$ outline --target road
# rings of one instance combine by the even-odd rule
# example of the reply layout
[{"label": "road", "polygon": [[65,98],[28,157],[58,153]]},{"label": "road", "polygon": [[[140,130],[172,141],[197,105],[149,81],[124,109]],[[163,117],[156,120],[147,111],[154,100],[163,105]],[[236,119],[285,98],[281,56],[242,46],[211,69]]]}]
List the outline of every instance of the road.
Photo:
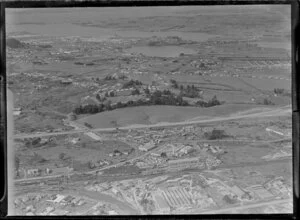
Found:
[{"label": "road", "polygon": [[[119,127],[120,130],[139,129],[144,128],[167,127],[182,125],[188,125],[205,123],[223,121],[233,120],[240,119],[249,118],[268,117],[284,115],[290,113],[291,113],[291,107],[289,106],[285,106],[277,109],[271,109],[256,113],[244,114],[237,115],[233,116],[223,117],[217,117],[209,119],[198,120],[192,121],[186,121],[170,123],[164,122],[156,124],[150,125],[132,125],[123,127]],[[13,137],[18,139],[27,138],[42,137],[49,136],[62,135],[78,133],[86,132],[86,129],[80,129],[76,130],[59,132],[44,133],[34,134],[17,134]],[[90,131],[95,131],[99,132],[104,131],[114,131],[117,129],[115,128],[96,128],[94,129],[90,129]]]},{"label": "road", "polygon": [[[161,127],[170,126],[191,124],[204,123],[215,121],[233,120],[233,119],[253,117],[262,117],[280,115],[288,113],[292,110],[286,106],[284,107],[273,110],[266,111],[258,113],[242,115],[228,117],[224,117],[209,119],[207,119],[199,121],[185,122],[169,123],[163,123],[152,125],[139,125],[131,126],[120,128],[121,129],[145,128],[150,127]],[[131,162],[138,159],[142,158],[156,150],[157,149],[153,149],[153,150],[139,156],[131,159],[127,161],[122,162],[108,166],[95,170],[90,171],[85,173],[86,174],[92,174],[114,167],[120,166],[126,163],[127,162]],[[63,132],[49,133],[35,134],[31,135],[27,135],[21,136],[25,138],[31,137],[35,137],[50,136],[55,135],[68,134],[82,132],[86,132],[86,129],[82,130],[79,130]],[[38,177],[35,178],[16,180],[16,182],[28,181],[59,177],[62,175],[58,175],[54,176]],[[97,129],[90,129],[90,131],[111,131],[116,129],[114,128],[101,128]],[[76,172],[72,172],[74,173],[70,173],[70,175],[76,174],[80,174]],[[287,140],[285,139],[279,139],[278,141]],[[20,138],[20,136],[16,136],[16,138]],[[239,141],[241,140],[236,140]]]}]

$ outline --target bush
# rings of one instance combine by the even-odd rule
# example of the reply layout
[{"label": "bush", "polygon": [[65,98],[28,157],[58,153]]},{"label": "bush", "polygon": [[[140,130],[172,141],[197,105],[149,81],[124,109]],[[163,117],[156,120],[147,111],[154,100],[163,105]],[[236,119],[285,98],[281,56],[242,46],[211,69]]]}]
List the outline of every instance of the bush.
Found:
[{"label": "bush", "polygon": [[137,89],[136,89],[132,91],[131,94],[132,95],[139,95],[140,93],[141,92]]},{"label": "bush", "polygon": [[208,132],[204,133],[205,138],[209,140],[213,140],[222,139],[228,137],[228,135],[224,132],[226,131],[222,130],[215,129],[210,132]]},{"label": "bush", "polygon": [[263,100],[263,104],[266,105],[274,105],[274,103],[270,100],[266,98]]},{"label": "bush", "polygon": [[284,93],[284,89],[276,88],[274,88],[274,93],[278,95],[282,95]]},{"label": "bush", "polygon": [[92,127],[93,129],[92,125],[86,122],[85,121],[84,125],[89,128],[91,129]]},{"label": "bush", "polygon": [[196,102],[196,105],[202,107],[210,107],[218,105],[219,105],[223,104],[218,100],[216,96],[215,95],[212,99],[207,102],[200,100]]},{"label": "bush", "polygon": [[142,82],[138,80],[131,80],[123,85],[123,89],[124,89],[137,86],[142,85]]}]

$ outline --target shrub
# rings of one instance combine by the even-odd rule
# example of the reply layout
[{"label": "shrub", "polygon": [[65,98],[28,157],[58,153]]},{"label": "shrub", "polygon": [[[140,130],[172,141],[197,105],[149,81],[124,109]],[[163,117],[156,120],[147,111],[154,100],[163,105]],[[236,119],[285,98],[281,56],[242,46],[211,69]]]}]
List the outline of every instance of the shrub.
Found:
[{"label": "shrub", "polygon": [[210,132],[208,132],[204,133],[205,138],[207,138],[209,140],[213,140],[222,139],[228,137],[228,135],[224,132],[226,131],[222,130],[215,129]]}]

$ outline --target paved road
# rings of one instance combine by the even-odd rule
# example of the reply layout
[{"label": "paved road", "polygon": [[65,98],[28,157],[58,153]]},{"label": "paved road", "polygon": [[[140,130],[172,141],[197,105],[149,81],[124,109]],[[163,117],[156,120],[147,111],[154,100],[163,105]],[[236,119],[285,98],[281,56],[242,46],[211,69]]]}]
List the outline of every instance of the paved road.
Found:
[{"label": "paved road", "polygon": [[[168,127],[182,125],[188,125],[204,123],[223,121],[233,120],[238,119],[249,118],[268,117],[284,115],[290,113],[291,113],[291,107],[289,106],[285,106],[277,109],[271,109],[267,110],[257,113],[247,114],[225,117],[217,117],[210,119],[199,120],[191,121],[185,121],[181,122],[169,123],[165,122],[152,125],[132,125],[123,127],[119,127],[120,130],[125,130],[134,129],[145,128],[164,127]],[[79,129],[77,130],[76,130],[60,132],[42,133],[38,134],[18,134],[13,137],[18,138],[20,139],[23,138],[44,137],[47,136],[61,135],[79,133],[85,132],[87,130]],[[117,129],[115,128],[97,128],[95,129],[90,129],[90,131],[99,131],[97,132],[106,131],[114,131]]]}]

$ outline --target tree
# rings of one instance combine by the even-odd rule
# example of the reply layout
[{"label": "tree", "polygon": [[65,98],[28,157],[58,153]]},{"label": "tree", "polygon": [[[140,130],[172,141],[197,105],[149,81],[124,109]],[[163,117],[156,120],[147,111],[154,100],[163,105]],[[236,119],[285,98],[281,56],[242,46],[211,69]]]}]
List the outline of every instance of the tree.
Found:
[{"label": "tree", "polygon": [[66,154],[62,152],[62,153],[59,154],[59,158],[60,160],[64,160],[66,155]]},{"label": "tree", "polygon": [[96,97],[97,100],[100,101],[101,101],[101,98],[99,94],[97,94]]},{"label": "tree", "polygon": [[166,158],[167,156],[166,152],[162,152],[161,155],[161,157]]},{"label": "tree", "polygon": [[266,98],[264,98],[263,103],[265,105],[274,105],[274,103],[270,100]]},{"label": "tree", "polygon": [[148,95],[150,94],[150,90],[147,88],[145,89],[144,90],[145,94]]},{"label": "tree", "polygon": [[123,104],[119,101],[118,103],[117,101],[116,107],[118,108],[122,108],[123,106]]},{"label": "tree", "polygon": [[140,93],[141,92],[137,89],[136,89],[132,91],[131,94],[132,95],[139,95]]},{"label": "tree", "polygon": [[15,156],[15,168],[17,172],[17,176],[19,176],[19,172],[20,160],[18,156]]},{"label": "tree", "polygon": [[229,136],[226,134],[224,130],[215,129],[210,132],[206,132],[204,135],[208,140],[212,140],[221,139]]}]

